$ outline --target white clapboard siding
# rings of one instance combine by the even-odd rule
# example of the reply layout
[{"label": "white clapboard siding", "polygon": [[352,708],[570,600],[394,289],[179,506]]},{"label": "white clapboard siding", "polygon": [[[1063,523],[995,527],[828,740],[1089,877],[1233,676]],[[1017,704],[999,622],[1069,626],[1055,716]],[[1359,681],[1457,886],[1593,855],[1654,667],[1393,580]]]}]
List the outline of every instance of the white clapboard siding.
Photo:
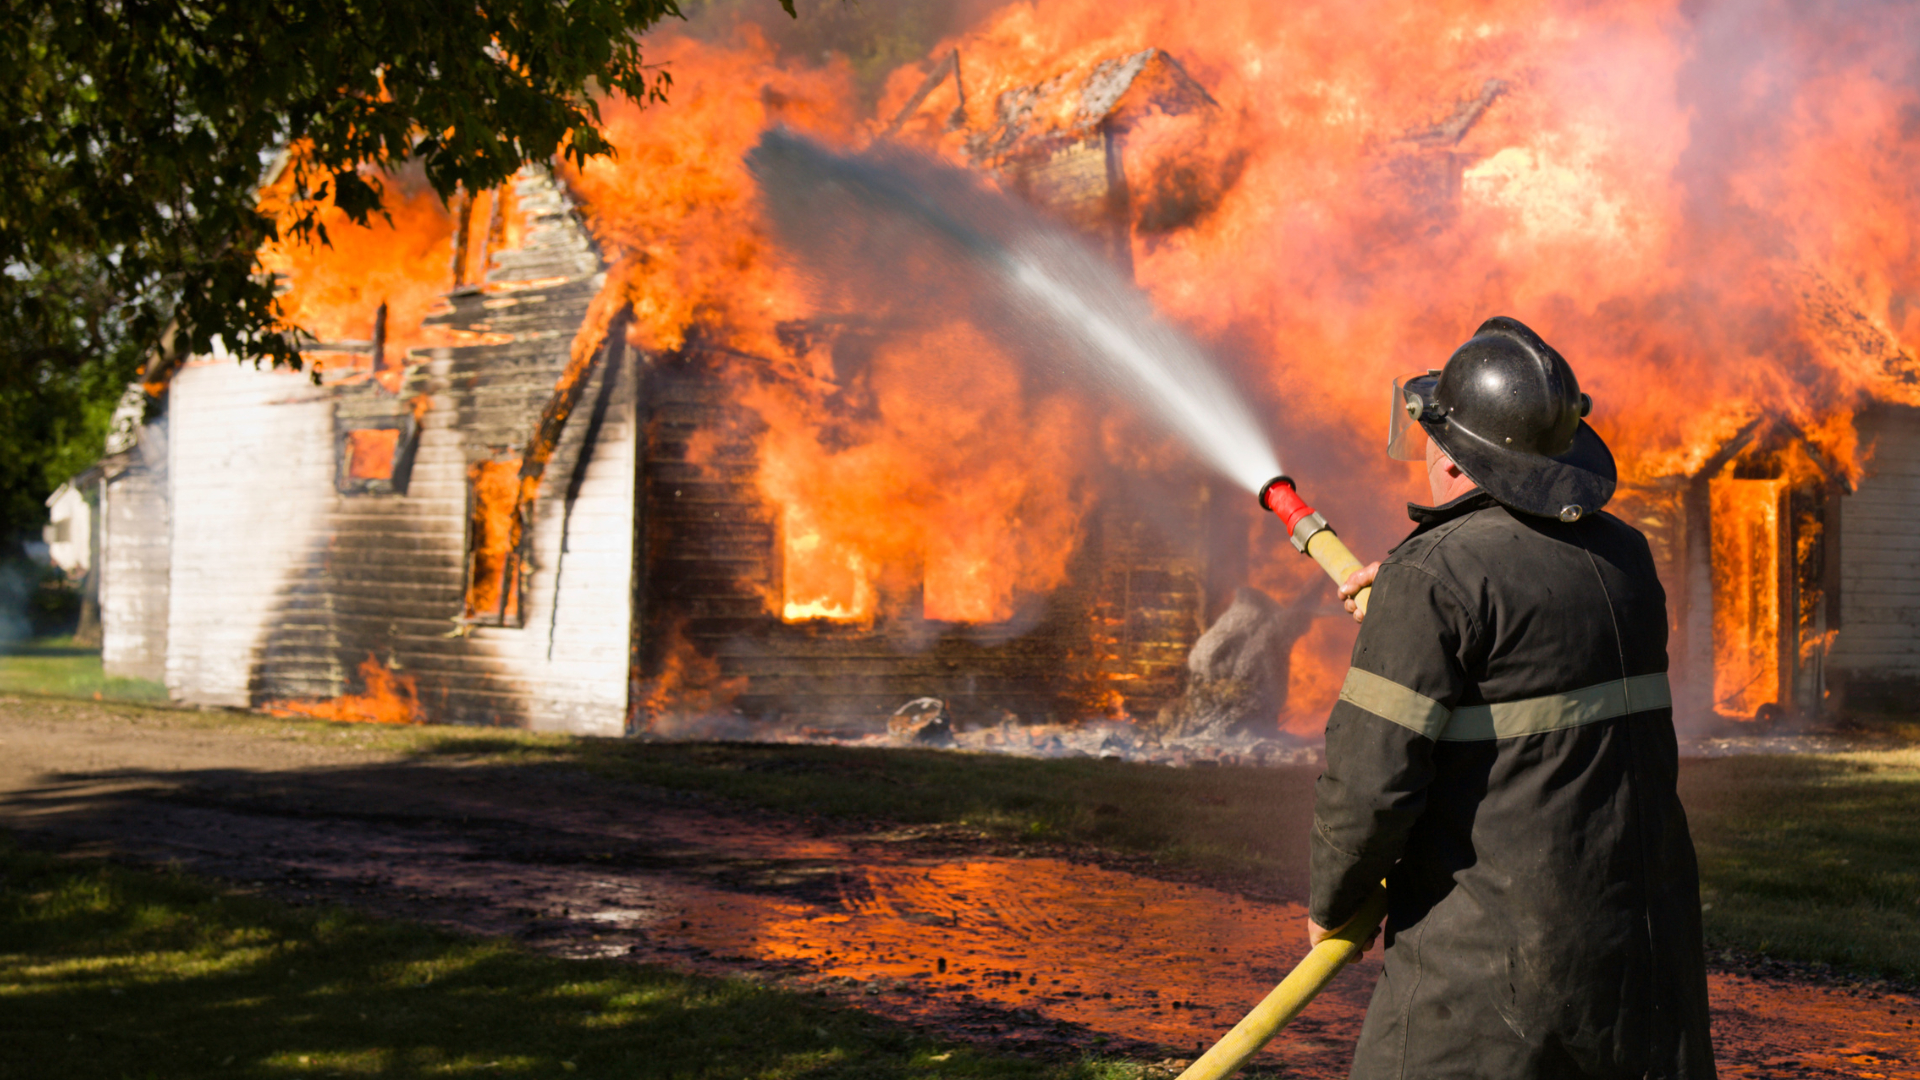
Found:
[{"label": "white clapboard siding", "polygon": [[1862,443],[1874,446],[1865,479],[1843,502],[1840,536],[1842,565],[1842,625],[1829,661],[1858,679],[1920,680],[1920,410],[1882,408],[1863,415],[1860,423]]},{"label": "white clapboard siding", "polygon": [[[634,469],[633,358],[629,355],[618,371],[597,373],[570,421],[540,490],[533,535],[533,572],[525,598],[526,622],[521,628],[482,627],[474,633],[528,691],[523,713],[532,729],[615,736],[624,732],[629,680],[629,622],[632,612]],[[587,459],[569,519],[565,499],[603,377],[616,378],[594,447]],[[565,524],[565,549],[560,545]]]},{"label": "white clapboard siding", "polygon": [[297,372],[258,370],[220,357],[190,365],[175,375],[169,395],[171,502],[171,556],[166,681],[173,697],[186,703],[243,707],[253,704],[250,686],[257,654],[285,594],[309,577],[333,491],[332,410],[325,391]]},{"label": "white clapboard siding", "polygon": [[[156,423],[146,432],[130,466],[110,478],[103,486],[100,589],[99,600],[103,633],[102,662],[107,676],[164,682],[166,669],[170,559],[170,515],[167,498],[164,424]],[[143,451],[152,452],[151,462]]]}]

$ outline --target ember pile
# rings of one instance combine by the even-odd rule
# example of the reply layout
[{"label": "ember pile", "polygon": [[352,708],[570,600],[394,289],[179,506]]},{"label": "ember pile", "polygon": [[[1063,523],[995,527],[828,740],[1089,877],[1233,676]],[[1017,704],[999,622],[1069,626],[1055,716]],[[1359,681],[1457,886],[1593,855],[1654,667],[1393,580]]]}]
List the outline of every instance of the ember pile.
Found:
[{"label": "ember pile", "polygon": [[[1249,756],[1279,756],[1321,725],[1354,633],[1308,565],[1248,497],[1216,488],[1184,452],[1130,415],[1015,355],[950,296],[883,302],[805,277],[773,240],[744,158],[766,131],[785,127],[849,152],[888,142],[962,166],[1074,228],[1219,356],[1262,408],[1286,411],[1284,457],[1363,556],[1384,553],[1406,528],[1398,504],[1425,497],[1417,469],[1383,457],[1383,406],[1392,377],[1436,365],[1484,316],[1507,312],[1538,326],[1575,365],[1623,472],[1617,511],[1650,534],[1670,593],[1682,716],[1763,721],[1820,711],[1840,684],[1840,506],[1867,474],[1874,410],[1920,405],[1920,264],[1913,241],[1920,134],[1914,15],[1895,3],[1817,9],[1644,0],[1597,5],[1535,0],[1372,8],[1331,2],[1115,5],[1069,0],[934,19],[961,29],[881,77],[716,12],[651,44],[675,79],[670,105],[605,104],[617,158],[559,175],[611,267],[595,312],[631,308],[625,339],[648,367],[645,583],[636,590],[635,731],[747,730],[768,738],[810,731],[873,739],[901,703],[929,695],[951,711],[958,745],[1055,739],[1063,750],[1153,757],[1183,739],[1244,741]],[[1189,673],[1189,653],[1237,599],[1261,609],[1267,662],[1214,686]],[[412,243],[354,262],[362,278],[411,272],[402,251],[449,251],[445,218],[408,204],[393,226]],[[290,267],[299,316],[321,322],[343,286],[315,265]],[[419,339],[424,304],[392,300],[387,341]],[[1220,722],[1220,693],[1253,703]],[[496,201],[488,229],[521,227]]]}]

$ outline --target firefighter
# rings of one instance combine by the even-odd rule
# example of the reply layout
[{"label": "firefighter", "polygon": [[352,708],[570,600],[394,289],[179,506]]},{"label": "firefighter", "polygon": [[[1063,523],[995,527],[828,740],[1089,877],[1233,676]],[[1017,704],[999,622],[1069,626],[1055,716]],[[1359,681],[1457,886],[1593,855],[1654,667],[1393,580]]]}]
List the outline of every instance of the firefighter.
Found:
[{"label": "firefighter", "polygon": [[1373,586],[1348,675],[1326,727],[1326,770],[1317,783],[1311,842],[1310,937],[1314,943],[1347,922],[1384,877],[1389,895],[1384,966],[1357,1042],[1354,1078],[1713,1077],[1696,859],[1676,789],[1677,754],[1667,673],[1665,598],[1644,536],[1603,509],[1616,487],[1613,455],[1583,418],[1592,407],[1566,361],[1523,323],[1499,316],[1485,322],[1440,371],[1396,381],[1389,453],[1426,459],[1435,506],[1408,506],[1416,527],[1383,561],[1348,578],[1343,596]]}]

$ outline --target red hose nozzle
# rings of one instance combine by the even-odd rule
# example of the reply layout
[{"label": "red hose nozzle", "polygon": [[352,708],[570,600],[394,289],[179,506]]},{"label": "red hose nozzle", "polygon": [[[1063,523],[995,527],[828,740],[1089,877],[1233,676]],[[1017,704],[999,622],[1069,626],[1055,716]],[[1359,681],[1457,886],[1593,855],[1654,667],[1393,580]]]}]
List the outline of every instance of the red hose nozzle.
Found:
[{"label": "red hose nozzle", "polygon": [[1259,500],[1262,507],[1280,517],[1285,524],[1296,548],[1304,553],[1307,549],[1307,543],[1315,533],[1329,528],[1324,518],[1299,496],[1292,478],[1282,474],[1270,480],[1260,489]]},{"label": "red hose nozzle", "polygon": [[1290,532],[1301,519],[1315,511],[1300,498],[1293,479],[1285,475],[1280,475],[1267,482],[1259,491],[1259,500],[1262,507],[1282,518]]},{"label": "red hose nozzle", "polygon": [[[1295,548],[1313,559],[1337,583],[1343,583],[1364,567],[1337,536],[1322,516],[1301,499],[1290,476],[1280,475],[1264,484],[1258,494],[1261,506],[1280,517],[1285,523]],[[1359,590],[1351,600],[1361,617],[1365,615],[1371,590],[1369,586]]]}]

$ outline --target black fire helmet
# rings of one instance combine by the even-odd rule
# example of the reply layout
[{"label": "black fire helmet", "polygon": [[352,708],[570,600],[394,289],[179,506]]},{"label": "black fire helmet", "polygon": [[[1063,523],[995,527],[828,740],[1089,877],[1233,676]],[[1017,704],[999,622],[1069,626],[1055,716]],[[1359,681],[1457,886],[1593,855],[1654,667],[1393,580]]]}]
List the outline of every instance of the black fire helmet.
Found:
[{"label": "black fire helmet", "polygon": [[1406,380],[1399,392],[1399,406],[1472,480],[1503,505],[1520,512],[1572,522],[1603,507],[1615,492],[1617,472],[1612,454],[1598,434],[1583,419],[1593,407],[1566,360],[1531,329],[1513,318],[1498,316],[1483,322],[1472,338],[1455,350],[1441,371]]}]

